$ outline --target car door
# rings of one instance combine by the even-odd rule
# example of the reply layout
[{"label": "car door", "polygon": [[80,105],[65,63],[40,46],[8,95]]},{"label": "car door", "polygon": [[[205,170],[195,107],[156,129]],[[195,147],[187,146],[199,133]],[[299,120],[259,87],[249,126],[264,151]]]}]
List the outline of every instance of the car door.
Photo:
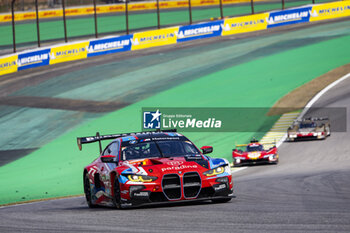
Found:
[{"label": "car door", "polygon": [[115,155],[116,157],[115,161],[111,163],[100,163],[100,169],[99,167],[100,174],[100,178],[101,182],[103,182],[105,189],[106,194],[109,195],[111,194],[112,180],[111,182],[110,175],[111,171],[113,171],[116,167],[118,154],[119,152],[119,141],[115,141],[115,142],[110,143],[106,148],[102,154],[102,156],[105,155]]}]

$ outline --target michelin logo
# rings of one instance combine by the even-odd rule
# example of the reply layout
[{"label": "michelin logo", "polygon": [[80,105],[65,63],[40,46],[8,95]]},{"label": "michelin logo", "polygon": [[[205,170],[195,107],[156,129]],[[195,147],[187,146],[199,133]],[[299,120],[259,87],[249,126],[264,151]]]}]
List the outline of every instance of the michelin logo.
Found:
[{"label": "michelin logo", "polygon": [[36,55],[32,56],[26,57],[19,59],[18,60],[18,66],[23,66],[33,64],[40,63],[44,61],[44,60],[48,60],[49,58],[49,54],[47,53],[45,54]]},{"label": "michelin logo", "polygon": [[50,54],[50,59],[54,60],[55,59],[58,57],[65,57],[74,56],[86,51],[87,49],[87,47],[82,47],[80,48],[74,49],[70,49],[61,51],[53,52]]},{"label": "michelin logo", "polygon": [[283,22],[294,21],[301,20],[301,19],[309,16],[309,11],[301,11],[303,12],[298,12],[287,14],[275,15],[277,16],[270,17],[267,19],[266,20],[269,25],[270,25]]},{"label": "michelin logo", "polygon": [[105,43],[101,43],[92,45],[89,46],[88,51],[90,53],[92,53],[104,51],[115,49],[123,48],[124,46],[128,46],[130,43],[129,39],[125,39],[127,40],[114,41]]},{"label": "michelin logo", "polygon": [[182,39],[182,38],[194,36],[209,34],[212,34],[214,32],[220,31],[220,25],[213,25],[211,26],[201,27],[197,28],[189,29],[182,31],[179,32],[178,38]]},{"label": "michelin logo", "polygon": [[156,112],[153,112],[147,111],[143,113],[143,125],[144,129],[160,129],[161,127],[161,114],[159,111],[159,109],[158,108]]},{"label": "michelin logo", "polygon": [[12,61],[10,62],[0,63],[0,69],[7,69],[11,68],[11,67],[16,65],[17,64],[16,61]]}]

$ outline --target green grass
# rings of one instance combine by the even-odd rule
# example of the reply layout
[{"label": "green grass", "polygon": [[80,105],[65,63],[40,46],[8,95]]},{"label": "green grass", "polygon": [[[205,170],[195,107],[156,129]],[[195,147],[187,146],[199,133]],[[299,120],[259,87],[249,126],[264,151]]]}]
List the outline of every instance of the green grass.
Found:
[{"label": "green grass", "polygon": [[[111,133],[136,131],[140,130],[141,107],[268,107],[273,105],[276,101],[287,93],[330,70],[350,62],[346,48],[350,42],[350,35],[268,56],[262,59],[252,61],[217,72],[167,90],[153,96],[75,128],[27,156],[0,168],[0,187],[0,204],[36,199],[78,194],[82,193],[82,168],[96,158],[99,146],[91,144],[84,146],[82,153],[77,150],[76,137],[93,135],[97,131],[107,134]],[[231,155],[231,150],[235,142],[246,142],[256,133],[250,132],[212,133],[194,133],[185,133],[197,146],[212,145],[214,149],[213,157],[224,157],[230,159]],[[268,119],[265,115],[260,117]]]},{"label": "green grass", "polygon": [[[67,18],[67,32],[68,38],[83,36],[93,36],[95,32],[95,26],[93,16],[81,18]],[[126,20],[123,14],[117,15],[99,15],[97,21],[98,29],[98,33],[114,33],[118,32],[124,34],[126,27]],[[58,18],[54,20],[40,22],[40,37],[41,41],[54,40],[63,41],[64,35],[63,19]],[[157,15],[155,11],[140,13],[133,13],[129,15],[129,30],[138,30],[144,28],[157,27]],[[35,43],[37,40],[36,24],[32,21],[30,22],[22,22],[16,24],[16,44],[29,43]],[[177,24],[189,24],[189,13],[187,9],[179,9],[172,11],[161,11],[160,16],[161,26]],[[214,7],[206,8],[202,9],[198,8],[193,8],[192,17],[193,21],[206,21],[211,19],[220,17],[220,10],[218,6]],[[251,13],[251,9],[250,4],[241,4],[239,5],[231,5],[223,7],[224,16],[231,16],[246,15]],[[2,25],[0,28],[0,46],[12,46],[12,25]],[[255,13],[281,9],[282,3],[255,3]],[[311,4],[311,1],[286,1],[286,8],[304,5]]]}]

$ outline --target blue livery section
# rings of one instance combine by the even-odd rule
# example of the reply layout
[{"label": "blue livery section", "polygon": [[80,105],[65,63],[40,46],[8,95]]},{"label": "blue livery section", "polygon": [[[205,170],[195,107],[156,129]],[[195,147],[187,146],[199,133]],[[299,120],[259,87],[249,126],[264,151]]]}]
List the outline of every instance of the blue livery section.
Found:
[{"label": "blue livery section", "polygon": [[31,68],[33,68],[41,66],[49,65],[50,59],[50,50],[52,49],[42,49],[44,50],[40,50],[32,52],[27,52],[19,54],[18,57],[17,66],[18,64],[18,70],[23,70]]},{"label": "blue livery section", "polygon": [[194,25],[189,25],[180,27],[179,30],[177,37],[177,42],[182,42],[199,39],[214,37],[221,36],[222,28],[223,23],[224,25],[224,20],[219,20],[217,21],[211,22],[198,24]]},{"label": "blue livery section", "polygon": [[125,176],[121,175],[122,176],[119,176],[118,180],[120,184],[125,184],[128,180]]},{"label": "blue livery section", "polygon": [[267,28],[271,28],[281,26],[292,24],[300,23],[309,22],[311,10],[313,10],[312,9],[311,5],[310,7],[299,8],[295,9],[287,10],[272,12],[269,14],[269,18],[267,20]]},{"label": "blue livery section", "polygon": [[209,159],[210,169],[211,169],[221,166],[225,164],[226,164],[225,160],[221,158],[211,158]]},{"label": "blue livery section", "polygon": [[131,51],[131,40],[133,36],[134,35],[124,35],[126,36],[122,36],[104,39],[90,41],[89,44],[88,50],[87,57],[89,57],[107,54],[112,53],[127,51]]}]

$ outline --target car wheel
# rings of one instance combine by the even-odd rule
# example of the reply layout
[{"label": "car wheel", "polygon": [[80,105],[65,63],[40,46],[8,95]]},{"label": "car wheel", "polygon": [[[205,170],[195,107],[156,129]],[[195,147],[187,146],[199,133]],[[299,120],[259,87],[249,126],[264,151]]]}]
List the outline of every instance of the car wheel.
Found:
[{"label": "car wheel", "polygon": [[113,202],[115,207],[119,209],[123,208],[121,207],[121,203],[120,188],[120,187],[118,179],[118,177],[116,176],[114,181],[113,192],[114,190]]},{"label": "car wheel", "polygon": [[89,207],[90,208],[94,208],[98,206],[94,204],[93,205],[92,201],[91,184],[90,183],[88,174],[86,173],[84,177],[84,191],[87,203]]},{"label": "car wheel", "polygon": [[224,203],[228,202],[233,198],[229,197],[224,198],[214,199],[211,201],[214,203]]}]

